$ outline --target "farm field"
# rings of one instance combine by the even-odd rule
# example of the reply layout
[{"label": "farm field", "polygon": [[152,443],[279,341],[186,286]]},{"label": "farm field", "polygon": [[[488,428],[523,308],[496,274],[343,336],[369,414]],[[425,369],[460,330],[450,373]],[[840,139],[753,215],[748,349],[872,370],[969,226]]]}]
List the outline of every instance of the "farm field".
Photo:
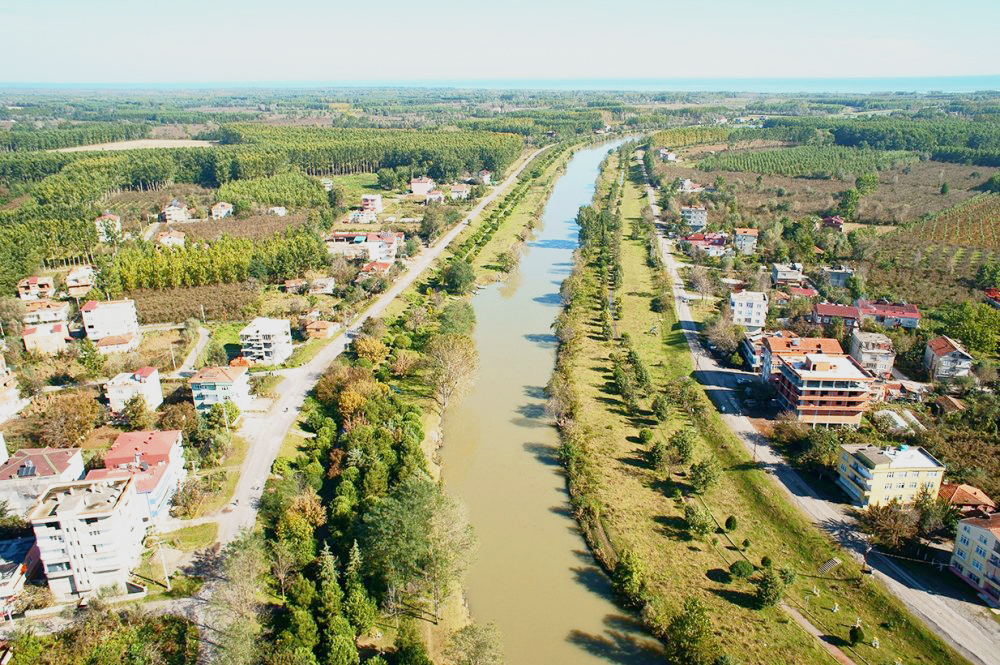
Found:
[{"label": "farm field", "polygon": [[159,230],[177,230],[186,233],[186,241],[214,241],[225,235],[233,237],[245,237],[255,239],[265,239],[290,228],[299,226],[306,221],[306,215],[293,213],[282,217],[271,215],[257,215],[244,218],[228,217],[218,220],[210,220],[166,225]]},{"label": "farm field", "polygon": [[188,139],[149,138],[81,146],[75,146],[56,149],[55,152],[115,151],[137,149],[172,148],[209,147],[217,145],[215,141]]},{"label": "farm field", "polygon": [[904,151],[879,151],[833,146],[797,146],[775,150],[728,152],[702,160],[697,164],[700,169],[711,172],[716,170],[743,171],[772,175],[784,175],[796,177],[824,178],[886,170],[902,166],[919,159],[915,153]]}]

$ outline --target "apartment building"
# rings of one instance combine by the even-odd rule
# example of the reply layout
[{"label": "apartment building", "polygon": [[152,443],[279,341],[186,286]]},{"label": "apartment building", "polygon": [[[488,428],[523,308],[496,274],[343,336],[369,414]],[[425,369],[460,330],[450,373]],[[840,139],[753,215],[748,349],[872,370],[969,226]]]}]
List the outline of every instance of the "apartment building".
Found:
[{"label": "apartment building", "polygon": [[944,475],[945,467],[921,447],[902,445],[895,447],[881,448],[877,446],[857,444],[840,445],[840,457],[838,463],[838,483],[850,496],[856,505],[862,507],[883,505],[893,500],[906,504],[911,503],[924,491],[936,496]]},{"label": "apartment building", "polygon": [[1000,514],[994,514],[988,517],[979,517],[960,520],[957,527],[953,552],[950,562],[951,570],[979,593],[986,597],[994,607],[1000,607]]},{"label": "apartment building", "polygon": [[843,350],[838,340],[829,338],[802,338],[789,331],[782,331],[778,333],[765,335],[761,341],[760,362],[760,373],[762,379],[776,381],[780,369],[778,358],[788,356],[800,356],[810,353],[817,353],[831,355],[843,355]]},{"label": "apartment building", "polygon": [[800,286],[805,280],[805,276],[803,272],[803,265],[800,263],[773,263],[771,273],[772,283],[776,286],[787,286],[791,285]]},{"label": "apartment building", "polygon": [[228,401],[233,403],[242,411],[246,410],[252,401],[249,384],[249,373],[247,367],[205,367],[200,370],[188,380],[192,393],[193,403],[199,413],[207,412],[214,404]]},{"label": "apartment building", "polygon": [[751,255],[755,253],[758,240],[759,229],[749,228],[734,228],[734,241],[737,251],[745,255]]},{"label": "apartment building", "polygon": [[24,327],[22,331],[22,339],[26,352],[47,356],[59,355],[67,350],[68,329],[65,323],[54,323],[52,324],[42,324]]},{"label": "apartment building", "polygon": [[145,527],[141,515],[142,506],[136,495],[133,478],[110,480],[86,480],[49,486],[26,517],[34,529],[40,557],[49,587],[58,602],[94,596],[105,590],[125,592],[131,570],[140,563]]},{"label": "apartment building", "polygon": [[846,287],[848,279],[856,273],[853,269],[846,266],[841,266],[837,267],[821,267],[821,277],[826,277],[832,286],[842,288]]},{"label": "apartment building", "polygon": [[182,203],[178,200],[174,199],[167,205],[162,208],[160,215],[162,221],[168,223],[182,223],[190,220],[190,214],[187,206]]},{"label": "apartment building", "polygon": [[705,228],[708,223],[708,213],[707,208],[703,205],[695,205],[693,206],[681,206],[681,217],[685,224],[694,231],[699,231]]},{"label": "apartment building", "polygon": [[[29,400],[21,397],[19,385],[15,374],[12,368],[8,367],[5,357],[0,352],[0,423],[10,419],[29,404]],[[0,445],[4,441],[2,433],[0,433]]]},{"label": "apartment building", "polygon": [[852,334],[850,345],[850,355],[863,367],[879,377],[886,378],[891,376],[895,355],[893,344],[889,337],[881,333],[865,332],[855,329]]},{"label": "apartment building", "polygon": [[128,402],[137,396],[142,396],[149,410],[154,410],[162,404],[163,398],[159,372],[157,368],[151,367],[143,367],[131,372],[124,372],[117,375],[105,384],[105,393],[109,403],[110,410],[114,415],[123,412]]},{"label": "apartment building", "polygon": [[293,353],[290,324],[289,320],[258,317],[240,331],[241,352],[243,357],[257,364],[272,365],[279,365]]},{"label": "apartment building", "polygon": [[779,401],[784,409],[794,414],[798,421],[809,425],[838,426],[858,426],[870,403],[875,376],[863,368],[851,356],[812,353],[801,355],[780,357],[778,362],[779,372],[776,383]]},{"label": "apartment building", "polygon": [[431,178],[425,177],[417,177],[410,180],[410,189],[413,194],[417,196],[424,197],[435,187],[435,183]]},{"label": "apartment building", "polygon": [[155,522],[168,515],[172,498],[187,477],[181,432],[177,430],[164,431],[146,431],[130,432],[119,435],[104,457],[104,468],[91,470],[86,476],[86,480],[97,480],[134,478],[136,493],[143,507],[140,512],[144,522]]},{"label": "apartment building", "polygon": [[862,316],[859,308],[855,306],[830,303],[814,303],[811,315],[811,322],[820,325],[828,325],[838,319],[842,320],[845,326],[845,330],[850,331],[859,326]]},{"label": "apartment building", "polygon": [[729,303],[734,324],[742,326],[749,332],[755,332],[760,330],[765,326],[768,313],[768,297],[766,293],[753,291],[741,291],[730,294]]},{"label": "apartment building", "polygon": [[24,324],[30,326],[42,324],[68,323],[70,312],[70,306],[69,302],[44,299],[42,300],[29,301],[25,303],[22,319]]},{"label": "apartment building", "polygon": [[21,448],[8,457],[6,446],[0,444],[0,458],[3,462],[0,466],[0,500],[7,502],[10,511],[19,515],[26,515],[44,490],[51,484],[75,481],[84,478],[85,472],[81,449],[33,448]]},{"label": "apartment building", "polygon": [[872,321],[879,325],[889,328],[900,327],[911,329],[916,329],[919,325],[922,315],[917,305],[902,303],[874,302],[860,299],[855,302],[861,313],[862,318]]},{"label": "apartment building", "polygon": [[934,381],[946,381],[960,377],[969,375],[972,370],[973,357],[969,354],[961,343],[947,336],[941,336],[927,341],[924,356],[924,365],[930,379]]},{"label": "apartment building", "polygon": [[87,337],[95,341],[111,336],[123,336],[130,335],[139,337],[139,330],[135,302],[130,299],[112,301],[98,301],[90,300],[80,308]]},{"label": "apartment building", "polygon": [[94,287],[96,279],[96,274],[94,268],[88,264],[74,267],[70,270],[65,279],[66,288],[70,297],[77,298],[85,297]]}]

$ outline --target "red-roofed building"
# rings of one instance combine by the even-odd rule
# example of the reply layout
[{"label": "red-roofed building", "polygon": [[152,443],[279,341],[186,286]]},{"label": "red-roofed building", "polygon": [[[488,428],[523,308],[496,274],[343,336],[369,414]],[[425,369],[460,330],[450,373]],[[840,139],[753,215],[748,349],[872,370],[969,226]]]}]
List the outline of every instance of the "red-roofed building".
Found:
[{"label": "red-roofed building", "polygon": [[29,301],[24,304],[24,314],[21,320],[27,325],[31,325],[57,323],[67,323],[70,315],[70,303],[63,301],[57,301],[45,299],[43,300]]},{"label": "red-roofed building", "polygon": [[839,232],[843,232],[845,221],[839,216],[830,216],[822,218],[822,224],[823,228],[829,228]]},{"label": "red-roofed building", "polygon": [[1000,289],[994,288],[989,288],[984,291],[984,296],[988,304],[996,308],[1000,308]]},{"label": "red-roofed building", "polygon": [[862,315],[860,310],[857,306],[833,304],[834,303],[815,303],[813,307],[811,321],[816,324],[826,325],[837,319],[843,320],[847,332],[851,331],[860,324]]},{"label": "red-roofed building", "polygon": [[996,511],[996,504],[982,489],[966,484],[942,484],[937,495],[949,504],[957,507],[966,517],[987,517]]},{"label": "red-roofed building", "polygon": [[371,262],[363,266],[357,277],[356,281],[362,281],[371,277],[379,276],[383,277],[387,275],[395,264],[391,262],[377,262]]},{"label": "red-roofed building", "polygon": [[859,308],[863,318],[872,320],[880,325],[887,327],[901,327],[909,329],[917,328],[922,316],[917,306],[912,304],[898,304],[883,302],[872,302],[864,300],[858,300],[856,304]]},{"label": "red-roofed building", "polygon": [[1000,512],[986,517],[975,517],[964,519],[958,523],[953,553],[950,562],[951,570],[977,591],[995,607],[1000,607],[1000,531]]},{"label": "red-roofed building", "polygon": [[25,326],[22,332],[22,338],[26,351],[40,355],[57,355],[66,351],[68,332],[66,325],[62,323],[54,324],[41,324],[34,326]]},{"label": "red-roofed building", "polygon": [[801,287],[792,286],[788,287],[788,296],[795,297],[808,298],[810,299],[818,296],[819,294],[817,290],[806,287]]},{"label": "red-roofed building", "polygon": [[970,375],[972,368],[973,358],[958,341],[946,336],[941,336],[927,341],[924,356],[924,365],[931,380],[938,381],[944,381]]},{"label": "red-roofed building", "polygon": [[824,338],[804,338],[793,335],[784,334],[780,335],[767,336],[762,340],[761,359],[761,377],[770,380],[775,380],[780,369],[778,359],[787,356],[800,356],[807,354],[844,355],[841,345],[836,339]]},{"label": "red-roofed building", "polygon": [[119,335],[112,335],[103,337],[96,342],[95,346],[100,354],[105,355],[116,353],[126,353],[137,349],[141,340],[137,334],[129,333]]},{"label": "red-roofed building", "polygon": [[172,498],[186,477],[181,432],[177,430],[164,431],[146,431],[122,433],[104,456],[104,468],[91,470],[86,476],[87,480],[101,480],[133,477],[138,498],[144,499],[145,508],[141,511],[144,521],[155,521],[168,514]]},{"label": "red-roofed building", "polygon": [[77,449],[35,448],[21,448],[7,458],[6,446],[0,446],[0,453],[4,460],[0,468],[0,500],[6,501],[10,510],[20,515],[26,515],[35,503],[36,499],[51,484],[73,481],[83,478],[85,472],[81,451]]},{"label": "red-roofed building", "polygon": [[53,277],[30,276],[19,281],[17,287],[18,297],[23,300],[36,300],[42,298],[51,298],[55,291]]}]

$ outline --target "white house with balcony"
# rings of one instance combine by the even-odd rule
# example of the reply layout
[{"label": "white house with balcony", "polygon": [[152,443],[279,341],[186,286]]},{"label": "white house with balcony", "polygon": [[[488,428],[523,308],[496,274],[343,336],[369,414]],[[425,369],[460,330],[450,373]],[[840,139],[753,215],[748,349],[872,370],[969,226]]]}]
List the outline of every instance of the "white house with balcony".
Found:
[{"label": "white house with balcony", "polygon": [[242,356],[256,364],[271,365],[279,365],[293,353],[290,324],[289,320],[257,317],[240,332],[240,339]]},{"label": "white house with balcony", "polygon": [[250,394],[249,375],[247,367],[216,366],[203,368],[187,380],[192,392],[193,402],[197,411],[203,413],[208,412],[215,403],[231,402],[239,408],[241,412],[246,410],[252,402],[252,398]]},{"label": "white house with balcony", "polygon": [[685,224],[694,231],[701,231],[708,225],[708,213],[707,208],[703,205],[694,205],[690,206],[681,206],[681,216]]},{"label": "white house with balcony", "polygon": [[729,300],[733,323],[742,326],[749,332],[755,332],[760,330],[765,326],[768,313],[768,297],[766,293],[753,291],[741,291],[732,293]]},{"label": "white house with balcony", "polygon": [[138,396],[142,396],[148,409],[154,410],[162,404],[163,398],[159,372],[157,368],[148,366],[137,369],[133,372],[123,372],[115,376],[105,384],[105,391],[109,404],[110,411],[115,414],[122,413],[128,402]]},{"label": "white house with balcony", "polygon": [[925,348],[924,361],[925,368],[930,379],[934,381],[948,381],[959,377],[968,376],[971,372],[974,359],[968,352],[961,343],[947,336],[941,336],[928,341]]}]

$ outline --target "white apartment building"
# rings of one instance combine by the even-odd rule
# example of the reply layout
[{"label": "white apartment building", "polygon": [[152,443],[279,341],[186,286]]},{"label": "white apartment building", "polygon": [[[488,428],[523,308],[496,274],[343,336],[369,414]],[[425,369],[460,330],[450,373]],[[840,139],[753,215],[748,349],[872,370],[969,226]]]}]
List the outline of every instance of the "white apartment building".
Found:
[{"label": "white apartment building", "polygon": [[221,202],[221,201],[214,204],[210,207],[210,213],[211,219],[216,220],[224,218],[232,214],[233,212],[234,206],[227,202]]},{"label": "white apartment building", "polygon": [[24,312],[22,320],[25,325],[33,326],[43,324],[68,323],[70,312],[70,304],[65,301],[45,300],[28,301],[24,305]]},{"label": "white apartment building", "polygon": [[768,297],[766,293],[753,291],[741,291],[730,294],[729,304],[732,314],[733,323],[744,327],[749,332],[755,332],[765,327],[768,311]]},{"label": "white apartment building", "polygon": [[89,301],[80,308],[87,337],[95,341],[112,336],[139,336],[139,328],[134,300],[129,299],[114,301]]},{"label": "white apartment building", "polygon": [[146,405],[150,410],[154,410],[162,404],[163,398],[159,372],[157,368],[147,366],[140,368],[133,372],[124,372],[117,375],[105,384],[105,393],[108,400],[111,412],[117,414],[123,412],[127,403],[137,396],[142,396]]},{"label": "white apartment building", "polygon": [[190,217],[189,211],[186,205],[175,199],[161,210],[161,217],[163,222],[170,223],[180,223],[188,221]]},{"label": "white apartment building", "polygon": [[870,332],[864,332],[856,328],[852,334],[850,345],[850,354],[863,367],[877,376],[886,377],[891,375],[895,357],[892,341],[885,334]]},{"label": "white apartment building", "polygon": [[289,320],[257,317],[240,332],[241,353],[243,357],[257,364],[272,365],[278,365],[288,358],[293,351],[290,324]]},{"label": "white apartment building", "polygon": [[946,381],[971,374],[974,359],[959,342],[947,336],[941,336],[927,341],[924,356],[924,365],[931,380],[938,381]]},{"label": "white apartment building", "polygon": [[752,228],[734,228],[734,243],[737,249],[741,254],[750,255],[755,253],[759,234],[758,229]]},{"label": "white apartment building", "polygon": [[951,569],[978,592],[989,598],[994,606],[1000,606],[1000,512],[985,518],[978,517],[960,520],[957,527],[953,553],[950,562]]},{"label": "white apartment building", "polygon": [[704,205],[697,205],[693,206],[681,206],[681,216],[683,220],[692,230],[697,231],[704,229],[708,223],[708,211]]},{"label": "white apartment building", "polygon": [[369,233],[335,232],[329,235],[326,240],[328,252],[332,254],[342,254],[349,259],[363,259],[370,262],[394,262],[400,247],[404,244],[405,236],[403,232],[395,232],[384,231]]},{"label": "white apartment building", "polygon": [[422,197],[427,195],[435,187],[435,183],[430,177],[417,177],[410,180],[410,189],[413,194]]},{"label": "white apartment building", "polygon": [[[0,424],[18,413],[29,404],[29,400],[21,397],[17,378],[12,369],[8,367],[4,356],[0,352]],[[4,444],[3,435],[0,431],[0,445]],[[4,448],[4,457],[6,452]]]},{"label": "white apartment building", "polygon": [[361,198],[361,208],[365,211],[370,211],[377,214],[383,212],[383,202],[382,195],[378,194],[364,194]]},{"label": "white apartment building", "polygon": [[228,401],[233,403],[243,412],[252,402],[249,383],[249,373],[247,367],[226,367],[205,367],[200,370],[188,380],[192,393],[193,403],[199,413],[207,412],[214,404]]},{"label": "white apartment building", "polygon": [[142,506],[136,495],[135,482],[132,478],[92,481],[86,480],[49,486],[28,515],[28,521],[32,524],[49,587],[58,602],[94,596],[104,589],[115,589],[121,593],[126,592],[130,571],[140,563],[145,529],[141,514]]}]

